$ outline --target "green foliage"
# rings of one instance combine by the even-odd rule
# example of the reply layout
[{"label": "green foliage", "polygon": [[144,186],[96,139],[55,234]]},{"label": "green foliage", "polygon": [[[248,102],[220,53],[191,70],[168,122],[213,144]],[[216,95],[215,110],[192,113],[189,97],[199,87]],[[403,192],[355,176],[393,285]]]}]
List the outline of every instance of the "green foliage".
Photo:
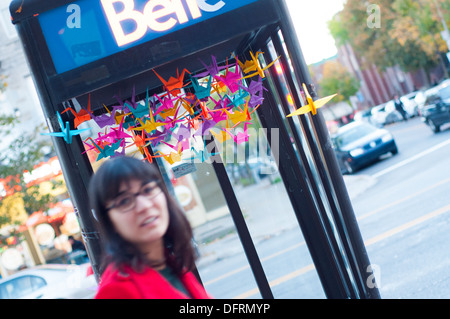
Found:
[{"label": "green foliage", "polygon": [[380,27],[369,27],[368,21],[370,17],[367,11],[369,3],[358,0],[347,0],[342,11],[329,22],[329,29],[338,44],[349,43],[360,56],[364,57],[363,66],[375,65],[382,70],[398,64],[405,72],[415,71],[421,68],[427,70],[439,64],[439,53],[447,52],[447,48],[440,34],[442,25],[436,10],[438,4],[446,19],[450,19],[450,6],[448,1],[444,0],[377,0],[379,11]]},{"label": "green foliage", "polygon": [[338,62],[334,61],[326,62],[323,68],[323,76],[320,82],[318,83],[320,87],[320,96],[326,96],[338,93],[338,95],[335,99],[334,102],[344,101],[349,102],[350,97],[354,95],[358,92],[360,85],[359,81],[343,66]]},{"label": "green foliage", "polygon": [[[7,224],[16,223],[22,220],[25,212],[29,215],[36,211],[42,210],[43,211],[48,210],[50,204],[57,201],[50,195],[40,194],[38,190],[38,186],[27,187],[23,175],[24,171],[32,171],[35,166],[44,160],[44,150],[52,149],[52,144],[50,140],[40,140],[36,139],[40,132],[40,128],[36,128],[36,130],[31,132],[25,133],[16,138],[4,149],[0,153],[0,179],[5,179],[9,177],[18,177],[10,179],[8,187],[16,189],[13,200],[10,196],[0,199],[0,227]],[[8,137],[18,129],[16,125],[20,120],[13,115],[0,115],[0,132],[3,137]]]}]

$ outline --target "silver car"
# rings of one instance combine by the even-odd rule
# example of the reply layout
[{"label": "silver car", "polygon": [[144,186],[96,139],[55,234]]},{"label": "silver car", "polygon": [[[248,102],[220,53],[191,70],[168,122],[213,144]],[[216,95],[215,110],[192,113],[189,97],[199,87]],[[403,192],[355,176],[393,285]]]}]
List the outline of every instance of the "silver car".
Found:
[{"label": "silver car", "polygon": [[75,265],[68,265],[48,264],[19,271],[16,273],[0,280],[0,299],[86,299],[95,297],[97,289],[97,284],[94,275],[88,273],[89,264]]}]

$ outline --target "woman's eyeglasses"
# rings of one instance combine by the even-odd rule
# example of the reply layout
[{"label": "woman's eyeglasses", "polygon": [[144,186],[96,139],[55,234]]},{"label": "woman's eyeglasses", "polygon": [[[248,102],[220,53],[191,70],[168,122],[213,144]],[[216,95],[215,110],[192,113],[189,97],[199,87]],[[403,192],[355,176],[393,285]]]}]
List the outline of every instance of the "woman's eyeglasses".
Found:
[{"label": "woman's eyeglasses", "polygon": [[117,198],[111,206],[107,207],[107,210],[117,209],[123,212],[127,212],[133,210],[136,205],[136,200],[138,196],[142,196],[148,199],[152,199],[162,193],[162,190],[159,185],[155,182],[149,182],[141,187],[140,191],[136,193],[132,194],[129,193],[121,195]]}]

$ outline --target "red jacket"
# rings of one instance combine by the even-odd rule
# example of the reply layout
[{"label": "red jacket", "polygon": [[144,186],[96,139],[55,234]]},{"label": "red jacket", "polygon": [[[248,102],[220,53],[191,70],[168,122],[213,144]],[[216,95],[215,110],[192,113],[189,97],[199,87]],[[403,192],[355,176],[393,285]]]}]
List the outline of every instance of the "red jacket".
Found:
[{"label": "red jacket", "polygon": [[[103,274],[96,297],[96,299],[184,299],[191,298],[175,288],[157,271],[147,266],[142,272],[137,272],[130,267],[125,267],[124,272],[120,272],[116,267],[109,265]],[[194,299],[207,299],[211,298],[206,292],[203,287],[192,273],[189,272],[181,276],[180,280],[185,285],[186,289]]]}]

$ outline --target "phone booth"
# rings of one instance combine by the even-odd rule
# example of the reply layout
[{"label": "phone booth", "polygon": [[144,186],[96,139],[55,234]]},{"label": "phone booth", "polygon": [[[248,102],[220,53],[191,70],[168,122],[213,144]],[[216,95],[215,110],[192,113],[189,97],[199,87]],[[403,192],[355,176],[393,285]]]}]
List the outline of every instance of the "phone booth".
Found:
[{"label": "phone booth", "polygon": [[[24,47],[71,198],[77,214],[94,272],[98,275],[101,240],[96,228],[96,221],[88,205],[88,185],[90,177],[102,162],[114,156],[135,156],[158,166],[167,188],[180,202],[193,226],[195,243],[204,255],[197,266],[198,275],[208,291],[217,298],[380,298],[373,272],[335,156],[323,116],[314,108],[302,115],[287,116],[310,104],[309,95],[317,99],[286,5],[283,0],[31,0],[13,0],[10,6],[11,15]],[[207,258],[226,251],[230,254],[208,262]],[[220,229],[223,233],[213,238],[208,236]],[[115,133],[115,139],[106,139]]]}]

